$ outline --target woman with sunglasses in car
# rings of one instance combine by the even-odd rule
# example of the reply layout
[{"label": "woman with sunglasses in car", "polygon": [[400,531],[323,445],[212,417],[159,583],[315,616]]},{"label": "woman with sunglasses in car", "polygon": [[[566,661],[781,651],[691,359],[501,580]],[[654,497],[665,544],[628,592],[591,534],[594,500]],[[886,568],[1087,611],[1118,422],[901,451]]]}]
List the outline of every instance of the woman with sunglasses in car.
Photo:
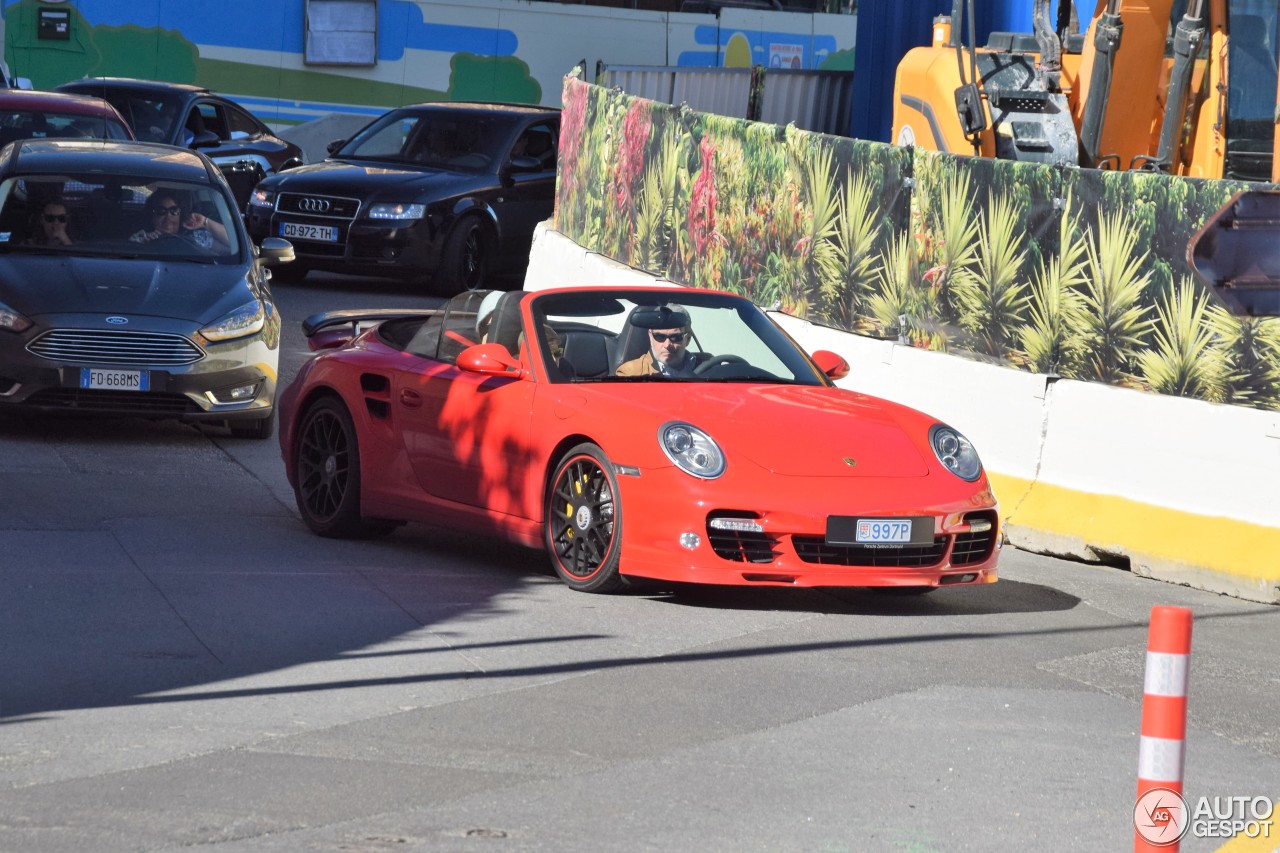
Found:
[{"label": "woman with sunglasses in car", "polygon": [[656,375],[685,378],[696,376],[695,368],[710,357],[705,353],[690,353],[687,348],[691,335],[691,323],[688,313],[677,306],[663,306],[662,311],[670,314],[673,325],[669,328],[647,330],[649,346],[645,354],[619,365],[614,373],[618,376],[641,376]]},{"label": "woman with sunglasses in car", "polygon": [[64,202],[52,200],[45,204],[36,217],[32,235],[27,241],[27,245],[38,246],[70,246],[73,242],[68,233],[68,212]]},{"label": "woman with sunglasses in car", "polygon": [[149,242],[166,237],[181,237],[206,250],[224,249],[230,246],[224,225],[195,210],[184,216],[184,211],[174,196],[160,191],[152,196],[147,205],[150,227],[141,229],[129,237],[130,242]]}]

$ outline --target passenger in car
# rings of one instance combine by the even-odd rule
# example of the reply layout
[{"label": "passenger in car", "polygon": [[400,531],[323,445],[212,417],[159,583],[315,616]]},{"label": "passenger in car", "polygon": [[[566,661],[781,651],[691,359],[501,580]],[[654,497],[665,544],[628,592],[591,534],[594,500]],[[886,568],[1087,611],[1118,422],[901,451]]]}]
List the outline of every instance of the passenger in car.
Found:
[{"label": "passenger in car", "polygon": [[60,200],[50,200],[43,205],[40,212],[34,218],[32,233],[26,244],[36,246],[70,246],[74,242],[68,232],[68,223],[69,217],[66,205]]},{"label": "passenger in car", "polygon": [[173,194],[161,192],[150,197],[147,207],[151,227],[141,229],[129,237],[130,242],[143,243],[171,236],[185,239],[202,248],[209,250],[229,248],[225,225],[197,211],[185,212]]}]

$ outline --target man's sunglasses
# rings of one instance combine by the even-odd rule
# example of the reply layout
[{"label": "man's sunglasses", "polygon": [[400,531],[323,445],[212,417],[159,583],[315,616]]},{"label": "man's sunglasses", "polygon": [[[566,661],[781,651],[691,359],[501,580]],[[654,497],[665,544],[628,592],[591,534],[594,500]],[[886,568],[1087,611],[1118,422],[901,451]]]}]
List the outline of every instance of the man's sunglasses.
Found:
[{"label": "man's sunglasses", "polygon": [[47,223],[51,223],[56,222],[63,223],[67,222],[68,218],[67,214],[43,214],[43,220]]},{"label": "man's sunglasses", "polygon": [[683,343],[687,333],[682,332],[670,333],[651,332],[650,334],[655,342],[662,343],[669,341],[676,344]]},{"label": "man's sunglasses", "polygon": [[155,216],[167,215],[174,216],[178,216],[181,211],[181,207],[176,205],[157,207],[152,209],[152,215]]}]

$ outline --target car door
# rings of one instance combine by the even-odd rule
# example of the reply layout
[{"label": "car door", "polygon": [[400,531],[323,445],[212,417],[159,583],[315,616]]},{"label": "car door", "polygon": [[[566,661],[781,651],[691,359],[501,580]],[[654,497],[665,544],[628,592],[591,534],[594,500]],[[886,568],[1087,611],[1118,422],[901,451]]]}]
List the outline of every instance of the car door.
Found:
[{"label": "car door", "polygon": [[504,514],[521,514],[528,511],[522,505],[522,487],[532,459],[529,434],[536,383],[526,378],[487,376],[459,369],[455,364],[459,352],[481,339],[477,331],[478,309],[486,292],[474,292],[459,295],[447,305],[435,359],[413,358],[393,378],[393,416],[397,421],[409,463],[422,490],[440,499]]},{"label": "car door", "polygon": [[[494,205],[503,235],[503,252],[509,261],[528,258],[535,228],[541,222],[551,217],[554,211],[559,122],[553,118],[530,125],[515,140],[503,171],[502,203]],[[536,169],[523,165],[537,161]]]}]

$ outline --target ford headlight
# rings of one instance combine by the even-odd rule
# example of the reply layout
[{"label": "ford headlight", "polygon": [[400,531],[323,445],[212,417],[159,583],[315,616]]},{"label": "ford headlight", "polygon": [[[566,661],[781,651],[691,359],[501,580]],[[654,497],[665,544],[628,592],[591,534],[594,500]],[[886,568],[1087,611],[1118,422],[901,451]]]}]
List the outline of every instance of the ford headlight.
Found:
[{"label": "ford headlight", "polygon": [[251,194],[249,200],[250,207],[274,209],[276,201],[276,194],[274,191],[255,188]]},{"label": "ford headlight", "polygon": [[210,341],[224,341],[258,333],[265,327],[266,313],[262,302],[255,300],[240,307],[214,324],[200,330],[200,334]]},{"label": "ford headlight", "polygon": [[32,326],[32,321],[3,303],[0,303],[0,329],[17,333],[24,331]]},{"label": "ford headlight", "polygon": [[726,466],[724,455],[714,440],[703,431],[689,424],[680,422],[670,422],[660,427],[659,436],[660,445],[667,456],[677,467],[693,476],[704,479],[714,479],[723,474]]},{"label": "ford headlight", "polygon": [[962,434],[950,427],[936,423],[929,431],[929,441],[938,459],[945,468],[966,481],[976,481],[982,473],[982,466],[977,453],[972,444]]},{"label": "ford headlight", "polygon": [[424,217],[427,208],[424,204],[408,203],[374,203],[368,209],[368,217],[372,219],[395,219],[399,220],[410,219],[420,219]]}]

